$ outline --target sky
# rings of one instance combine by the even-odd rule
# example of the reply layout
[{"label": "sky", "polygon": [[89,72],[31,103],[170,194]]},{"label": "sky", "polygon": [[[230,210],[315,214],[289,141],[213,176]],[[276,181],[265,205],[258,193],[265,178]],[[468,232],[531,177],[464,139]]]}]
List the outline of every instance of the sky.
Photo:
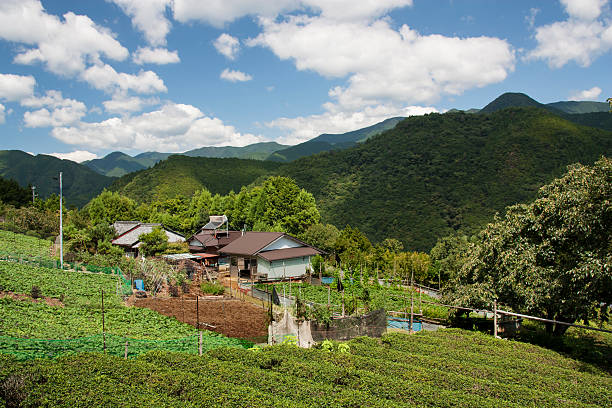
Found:
[{"label": "sky", "polygon": [[610,75],[612,67],[612,14],[609,0],[174,0],[0,0],[0,150],[16,149],[35,154],[48,154],[80,162],[100,157],[117,150],[132,155],[148,151],[181,152],[205,146],[240,146],[266,141],[295,145],[324,133],[341,133],[369,126],[391,117],[415,115],[457,109],[480,108],[504,92],[523,92],[542,103],[566,100],[593,100],[603,102],[612,95]]}]

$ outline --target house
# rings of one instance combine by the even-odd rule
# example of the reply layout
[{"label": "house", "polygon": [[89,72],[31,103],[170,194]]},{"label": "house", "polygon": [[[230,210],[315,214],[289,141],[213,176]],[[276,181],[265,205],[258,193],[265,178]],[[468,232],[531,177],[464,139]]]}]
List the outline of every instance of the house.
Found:
[{"label": "house", "polygon": [[218,251],[231,257],[230,272],[236,272],[243,276],[258,280],[278,280],[302,277],[311,269],[310,260],[312,256],[325,253],[287,234],[280,232],[253,232],[249,231]]},{"label": "house", "polygon": [[113,225],[118,236],[110,242],[113,244],[124,248],[126,256],[137,257],[138,255],[138,249],[142,243],[140,242],[139,237],[143,234],[147,234],[152,232],[154,228],[161,227],[166,234],[169,243],[180,242],[184,242],[185,238],[180,234],[174,232],[163,227],[163,225],[158,223],[142,223],[135,221],[116,221]]},{"label": "house", "polygon": [[200,257],[207,266],[213,266],[219,263],[226,263],[229,259],[220,255],[219,250],[223,248],[230,243],[242,236],[242,231],[230,231],[228,228],[228,220],[225,215],[217,216],[209,216],[209,222],[201,228],[198,232],[187,239],[190,252]]}]

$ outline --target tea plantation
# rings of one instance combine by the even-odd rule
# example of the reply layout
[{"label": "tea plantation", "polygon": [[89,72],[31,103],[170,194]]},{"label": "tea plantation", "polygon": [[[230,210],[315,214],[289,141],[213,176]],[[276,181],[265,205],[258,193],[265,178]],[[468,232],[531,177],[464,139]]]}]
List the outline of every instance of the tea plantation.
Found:
[{"label": "tea plantation", "polygon": [[301,349],[288,345],[272,346],[257,350],[218,348],[201,356],[155,351],[128,359],[102,354],[85,354],[22,362],[7,356],[0,357],[0,394],[6,406],[147,406],[164,407],[168,406],[285,407],[604,407],[612,406],[612,377],[599,369],[539,347],[519,342],[495,339],[487,335],[454,329],[412,335],[389,334],[380,339],[358,338],[348,342],[348,353],[336,344],[331,351],[322,349]]}]

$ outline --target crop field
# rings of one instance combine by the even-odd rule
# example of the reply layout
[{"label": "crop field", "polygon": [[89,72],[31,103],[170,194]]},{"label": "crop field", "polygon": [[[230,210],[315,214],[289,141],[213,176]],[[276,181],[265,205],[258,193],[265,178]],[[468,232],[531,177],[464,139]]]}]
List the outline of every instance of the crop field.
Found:
[{"label": "crop field", "polygon": [[[388,311],[399,311],[410,310],[410,290],[391,286],[387,287],[378,285],[366,285],[370,298],[370,309],[383,308]],[[319,286],[306,283],[280,283],[274,285],[281,296],[283,292],[288,296],[298,296],[307,301],[327,306],[328,300],[328,286],[324,285]],[[424,316],[436,318],[446,318],[448,314],[448,308],[432,305],[423,302],[419,303],[419,292],[414,292],[414,310],[417,314],[421,308]],[[358,308],[364,308],[364,288],[358,284],[352,285],[345,279],[344,303],[353,302],[353,292],[355,295]],[[341,312],[342,293],[337,291],[335,284],[332,284],[329,296],[333,311]],[[436,300],[425,294],[420,294],[422,301],[436,302]],[[259,289],[271,291],[273,285],[258,285]]]},{"label": "crop field", "polygon": [[50,250],[52,243],[51,241],[14,233],[9,231],[0,230],[0,254],[11,254],[16,256],[39,257],[45,257],[49,258],[51,254]]},{"label": "crop field", "polygon": [[101,307],[101,291],[104,290],[106,307],[119,306],[120,298],[116,295],[118,280],[117,276],[103,274],[87,273],[40,267],[4,261],[0,261],[0,291],[10,291],[16,293],[31,293],[32,286],[37,286],[40,290],[42,296],[60,299],[66,306]]},{"label": "crop field", "polygon": [[128,360],[102,353],[73,355],[51,360],[47,359],[22,362],[0,356],[0,389],[9,390],[5,404],[31,406],[174,406],[277,407],[500,407],[603,407],[612,405],[612,376],[590,365],[564,357],[552,351],[524,343],[496,339],[486,335],[454,329],[413,335],[389,334],[380,339],[358,338],[347,342],[348,348],[335,343],[330,349],[301,349],[288,345],[273,346],[255,350],[217,348],[200,356],[156,351]]},{"label": "crop field", "polygon": [[[198,349],[197,331],[194,327],[145,308],[125,307],[117,293],[118,277],[112,275],[59,270],[9,262],[0,261],[0,353],[8,353],[24,359],[40,356],[55,356],[82,351],[102,350],[105,340],[109,351],[122,356],[125,341],[130,341],[130,356],[154,349],[161,349],[196,353]],[[248,347],[251,343],[226,337],[212,332],[204,331],[203,350],[218,347]],[[39,287],[39,299],[30,298],[33,286]],[[102,290],[104,290],[104,326],[106,339],[103,337]],[[48,305],[50,299],[55,302]]]}]

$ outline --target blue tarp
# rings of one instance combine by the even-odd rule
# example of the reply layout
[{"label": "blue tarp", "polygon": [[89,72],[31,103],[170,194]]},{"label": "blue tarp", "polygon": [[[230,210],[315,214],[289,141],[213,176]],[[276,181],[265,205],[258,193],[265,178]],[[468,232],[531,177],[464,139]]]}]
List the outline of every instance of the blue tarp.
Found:
[{"label": "blue tarp", "polygon": [[144,285],[143,280],[134,280],[135,284],[136,290],[143,291],[144,291]]}]

